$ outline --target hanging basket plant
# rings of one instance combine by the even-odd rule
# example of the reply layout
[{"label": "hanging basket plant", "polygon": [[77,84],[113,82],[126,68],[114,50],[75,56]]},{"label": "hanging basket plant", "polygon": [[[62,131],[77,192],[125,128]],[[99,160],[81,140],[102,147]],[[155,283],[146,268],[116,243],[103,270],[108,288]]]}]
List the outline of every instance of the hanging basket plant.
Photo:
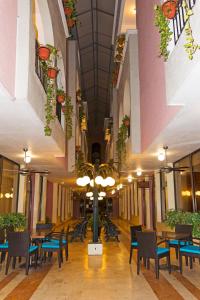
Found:
[{"label": "hanging basket plant", "polygon": [[126,141],[128,137],[128,129],[123,122],[122,123],[119,129],[118,135],[118,139],[116,143],[117,152],[118,156],[118,160],[119,164],[120,165],[126,161]]},{"label": "hanging basket plant", "polygon": [[44,60],[44,61],[48,60],[51,52],[49,48],[49,47],[41,45],[38,49],[38,55],[40,59],[40,60]]},{"label": "hanging basket plant", "polygon": [[58,73],[58,69],[55,67],[48,67],[48,69],[47,74],[50,79],[56,79]]},{"label": "hanging basket plant", "polygon": [[73,109],[73,105],[71,103],[71,98],[70,96],[66,96],[65,99],[65,104],[66,105],[62,106],[62,110],[64,114],[65,118],[66,130],[66,137],[68,141],[72,136],[72,121]]},{"label": "hanging basket plant", "polygon": [[64,10],[65,14],[68,27],[70,31],[71,31],[71,30],[75,25],[77,21],[77,13],[75,3],[76,5],[76,0],[68,0],[63,2]]},{"label": "hanging basket plant", "polygon": [[60,89],[57,89],[57,102],[60,103],[64,103],[65,101],[65,94],[64,90]]},{"label": "hanging basket plant", "polygon": [[169,1],[165,1],[162,6],[162,11],[164,16],[168,19],[172,19],[176,16],[177,8],[178,1],[176,0],[167,0]]},{"label": "hanging basket plant", "polygon": [[126,115],[125,115],[122,121],[124,125],[128,128],[130,127],[130,118]]}]

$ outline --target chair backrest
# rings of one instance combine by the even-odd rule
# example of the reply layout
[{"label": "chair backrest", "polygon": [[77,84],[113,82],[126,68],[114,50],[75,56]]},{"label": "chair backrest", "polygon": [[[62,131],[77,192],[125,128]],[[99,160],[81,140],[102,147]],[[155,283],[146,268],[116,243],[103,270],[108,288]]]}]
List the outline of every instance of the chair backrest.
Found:
[{"label": "chair backrest", "polygon": [[135,225],[137,226],[133,225],[135,226],[130,226],[131,239],[131,243],[135,242],[136,240],[137,242],[136,232],[139,231],[141,232],[142,230],[142,225]]},{"label": "chair backrest", "polygon": [[175,227],[175,232],[178,233],[188,233],[190,236],[190,240],[192,237],[193,225],[183,224],[176,224]]},{"label": "chair backrest", "polygon": [[157,243],[156,232],[143,232],[137,231],[136,234],[138,245],[138,252],[140,257],[151,258],[155,258],[156,256]]},{"label": "chair backrest", "polygon": [[17,257],[17,256],[22,257],[26,257],[28,253],[30,244],[30,233],[27,231],[23,231],[25,232],[8,232],[8,251],[9,255]]},{"label": "chair backrest", "polygon": [[1,244],[5,242],[5,229],[0,229],[0,242]]},{"label": "chair backrest", "polygon": [[53,224],[51,223],[44,224],[42,223],[37,223],[36,225],[36,229],[37,231],[42,230],[52,230],[53,226]]}]

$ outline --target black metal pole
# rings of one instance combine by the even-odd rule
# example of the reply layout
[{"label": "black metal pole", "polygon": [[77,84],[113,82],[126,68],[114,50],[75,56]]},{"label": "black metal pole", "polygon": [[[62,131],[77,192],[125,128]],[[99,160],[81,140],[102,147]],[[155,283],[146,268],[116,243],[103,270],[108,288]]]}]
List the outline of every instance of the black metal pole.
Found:
[{"label": "black metal pole", "polygon": [[98,190],[96,186],[94,186],[94,191],[93,195],[94,193],[93,208],[93,243],[97,243],[98,241],[98,215],[99,217],[98,208]]}]

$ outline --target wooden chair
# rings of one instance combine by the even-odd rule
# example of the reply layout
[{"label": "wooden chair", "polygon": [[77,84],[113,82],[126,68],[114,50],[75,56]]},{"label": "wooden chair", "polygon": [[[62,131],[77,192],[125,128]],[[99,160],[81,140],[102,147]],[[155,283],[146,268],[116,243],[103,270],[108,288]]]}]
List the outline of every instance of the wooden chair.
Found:
[{"label": "wooden chair", "polygon": [[[59,268],[61,268],[61,264],[63,260],[62,257],[63,241],[62,243],[63,238],[63,234],[62,230],[59,234],[59,237],[58,242],[52,241],[42,243],[41,248],[41,254],[43,257],[44,258],[46,257],[46,253],[47,253],[51,256],[55,251],[57,253],[58,261]],[[52,238],[53,240],[53,235]]]},{"label": "wooden chair", "polygon": [[35,246],[31,245],[30,241],[30,236],[29,232],[25,231],[26,232],[8,232],[8,253],[6,265],[6,269],[5,274],[7,275],[10,263],[12,258],[13,258],[13,268],[15,268],[16,260],[17,257],[25,257],[26,261],[26,275],[28,275],[29,268],[30,264],[30,257],[34,255],[35,257],[35,268],[37,267],[38,253],[38,246]]},{"label": "wooden chair", "polygon": [[132,258],[132,253],[133,249],[137,249],[138,248],[138,244],[136,234],[137,231],[140,231],[141,233],[142,229],[142,225],[135,225],[137,226],[133,225],[135,226],[130,226],[131,242],[130,247],[130,251],[129,264],[131,264]]},{"label": "wooden chair", "polygon": [[137,273],[139,276],[140,268],[140,262],[142,258],[143,258],[146,263],[147,260],[147,268],[149,269],[150,265],[149,264],[149,260],[154,258],[155,262],[156,279],[159,279],[159,260],[162,258],[166,257],[168,266],[169,273],[171,273],[170,252],[169,248],[164,248],[158,247],[158,245],[166,241],[161,241],[161,242],[157,244],[156,232],[141,232],[137,231],[136,234],[138,244],[137,259]]},{"label": "wooden chair", "polygon": [[[63,248],[65,249],[65,255],[67,261],[68,259],[69,252],[68,247],[68,242],[69,244],[68,238],[69,230],[69,226],[68,224],[67,229],[65,233],[63,232],[64,239],[62,239]],[[56,234],[56,236],[54,232],[51,236],[50,238],[49,236],[49,242],[53,242],[57,244],[59,244],[59,234]]]},{"label": "wooden chair", "polygon": [[170,248],[174,248],[176,253],[176,259],[178,259],[178,257],[179,249],[184,246],[188,244],[192,244],[192,237],[193,225],[183,224],[176,224],[175,227],[175,232],[178,233],[185,233],[189,234],[188,240],[187,241],[173,240],[168,241],[168,245]]}]

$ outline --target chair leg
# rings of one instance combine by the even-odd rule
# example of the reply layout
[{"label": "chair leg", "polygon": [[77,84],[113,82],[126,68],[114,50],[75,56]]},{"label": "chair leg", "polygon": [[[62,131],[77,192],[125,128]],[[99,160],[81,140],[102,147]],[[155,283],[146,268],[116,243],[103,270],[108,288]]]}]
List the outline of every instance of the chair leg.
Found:
[{"label": "chair leg", "polygon": [[60,250],[56,253],[58,253],[58,263],[60,269],[61,267],[61,251]]},{"label": "chair leg", "polygon": [[190,263],[190,269],[194,268],[193,267],[193,257],[189,257]]},{"label": "chair leg", "polygon": [[67,242],[65,249],[66,262],[68,259],[68,244]]},{"label": "chair leg", "polygon": [[11,261],[11,256],[8,255],[7,258],[6,266],[5,275],[9,274],[8,273],[9,266]]},{"label": "chair leg", "polygon": [[187,267],[188,265],[188,258],[189,257],[185,256],[185,261]]},{"label": "chair leg", "polygon": [[132,258],[132,253],[133,249],[134,248],[130,247],[130,251],[129,264],[131,264]]},{"label": "chair leg", "polygon": [[5,259],[6,255],[6,252],[2,252],[1,254],[1,258],[0,262],[2,263]]},{"label": "chair leg", "polygon": [[178,259],[178,248],[176,246],[175,250],[176,254],[176,259]]},{"label": "chair leg", "polygon": [[38,258],[38,251],[36,251],[35,254],[35,270],[37,268]]},{"label": "chair leg", "polygon": [[28,275],[30,262],[30,257],[29,254],[26,258],[26,267],[25,274]]},{"label": "chair leg", "polygon": [[155,260],[155,267],[156,275],[156,279],[159,279],[159,260],[157,257]]},{"label": "chair leg", "polygon": [[13,257],[13,259],[12,268],[15,269],[16,263],[16,257]]},{"label": "chair leg", "polygon": [[138,252],[137,254],[137,275],[139,275],[140,271],[140,258]]},{"label": "chair leg", "polygon": [[170,254],[167,256],[167,262],[169,274],[171,274],[171,267]]},{"label": "chair leg", "polygon": [[183,254],[179,253],[179,265],[181,275],[183,270],[182,269],[182,255]]},{"label": "chair leg", "polygon": [[60,251],[61,259],[62,264],[63,262],[63,249],[61,249]]},{"label": "chair leg", "polygon": [[146,261],[146,266],[149,271],[150,268],[150,261],[149,257]]}]

